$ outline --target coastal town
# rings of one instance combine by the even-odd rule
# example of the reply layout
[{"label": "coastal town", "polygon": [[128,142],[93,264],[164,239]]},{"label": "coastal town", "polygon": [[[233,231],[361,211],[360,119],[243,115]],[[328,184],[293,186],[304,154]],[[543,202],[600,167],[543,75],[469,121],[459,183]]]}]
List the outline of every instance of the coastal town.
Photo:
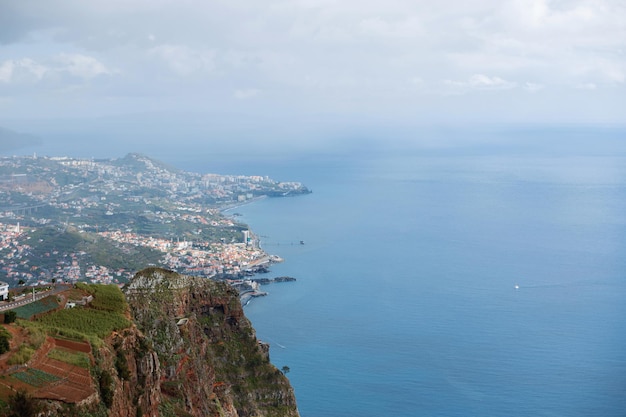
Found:
[{"label": "coastal town", "polygon": [[[140,154],[129,154],[123,158],[102,160],[36,156],[0,158],[0,280],[12,287],[45,285],[56,282],[74,283],[79,281],[120,284],[127,282],[137,270],[150,266],[159,266],[183,273],[219,279],[230,279],[236,285],[241,285],[241,279],[256,272],[267,270],[268,265],[282,260],[266,253],[260,246],[258,239],[247,225],[237,222],[236,216],[224,214],[226,209],[264,197],[285,197],[310,193],[306,187],[296,182],[280,182],[264,176],[201,174],[182,171]],[[249,280],[246,285],[256,287]]]}]

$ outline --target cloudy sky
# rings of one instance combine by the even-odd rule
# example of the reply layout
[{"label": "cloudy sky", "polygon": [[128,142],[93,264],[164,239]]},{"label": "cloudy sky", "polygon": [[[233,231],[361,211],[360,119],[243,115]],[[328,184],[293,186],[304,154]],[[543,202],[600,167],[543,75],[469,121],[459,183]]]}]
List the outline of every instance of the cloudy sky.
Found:
[{"label": "cloudy sky", "polygon": [[374,122],[379,125],[441,122],[588,123],[625,123],[626,119],[626,4],[623,0],[252,0],[0,0],[0,125],[32,118],[88,118],[140,114],[245,115],[279,124],[304,119],[335,126]]}]

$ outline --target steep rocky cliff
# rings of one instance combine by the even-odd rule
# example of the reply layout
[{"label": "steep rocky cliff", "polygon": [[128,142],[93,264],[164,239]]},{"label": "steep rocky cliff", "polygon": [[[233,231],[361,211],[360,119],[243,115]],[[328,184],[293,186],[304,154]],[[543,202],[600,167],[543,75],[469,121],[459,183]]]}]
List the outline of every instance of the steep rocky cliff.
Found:
[{"label": "steep rocky cliff", "polygon": [[[87,310],[108,307],[109,311],[99,310],[101,322],[116,314],[126,315],[123,324],[103,338],[93,337],[89,343],[48,336],[26,367],[6,370],[4,378],[12,383],[4,388],[17,392],[23,389],[45,416],[136,417],[190,417],[298,417],[294,392],[286,377],[269,362],[269,346],[257,340],[253,328],[245,316],[237,292],[224,283],[196,277],[185,276],[159,268],[149,268],[138,273],[124,289],[126,301],[117,288],[99,292],[97,286],[85,288],[95,293],[93,302],[82,310],[64,311],[77,314],[65,317],[83,317]],[[76,365],[72,358],[88,356],[87,370]],[[18,326],[10,329],[17,335],[28,330]],[[51,356],[50,352],[60,350],[65,357]],[[33,382],[34,375],[49,379]],[[35,369],[36,374],[27,375],[28,369]],[[0,416],[4,410],[0,401]]]},{"label": "steep rocky cliff", "polygon": [[109,359],[118,369],[128,368],[129,379],[116,386],[111,408],[113,416],[134,416],[130,410],[139,410],[139,414],[170,416],[294,416],[298,415],[293,391],[286,377],[269,362],[268,346],[258,341],[253,328],[243,312],[237,293],[225,284],[201,278],[185,276],[158,268],[151,268],[139,272],[124,290],[136,328],[112,336],[111,344],[114,348],[115,357]]}]

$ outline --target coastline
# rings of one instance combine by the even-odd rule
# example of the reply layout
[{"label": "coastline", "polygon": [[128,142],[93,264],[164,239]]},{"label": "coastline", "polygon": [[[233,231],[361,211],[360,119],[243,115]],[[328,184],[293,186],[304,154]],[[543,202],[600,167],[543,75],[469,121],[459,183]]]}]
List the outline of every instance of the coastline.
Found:
[{"label": "coastline", "polygon": [[[258,290],[258,285],[252,279],[242,279],[242,280],[230,282],[230,285],[238,290],[240,302],[243,307],[247,306],[253,298],[267,296],[268,292],[262,292]],[[252,276],[263,273],[269,272],[268,266],[274,263],[284,262],[282,258],[276,255],[270,254],[261,248],[259,243],[259,248],[265,255],[251,262],[242,272]],[[262,200],[269,197],[265,195],[251,198],[241,202],[228,204],[218,210],[221,214],[235,216],[227,212]]]},{"label": "coastline", "polygon": [[244,307],[248,305],[253,298],[255,298],[269,295],[269,293],[265,292],[248,291],[246,292],[240,293],[239,297],[242,307]]},{"label": "coastline", "polygon": [[[242,307],[248,306],[252,299],[269,295],[269,293],[264,291],[259,291],[259,286],[273,283],[292,282],[297,280],[292,277],[254,278],[254,276],[270,272],[269,268],[272,264],[285,262],[283,258],[277,255],[268,253],[261,247],[260,243],[257,239],[257,248],[263,252],[262,256],[252,261],[241,270],[239,279],[229,279],[229,284],[239,292],[239,297]],[[228,212],[270,197],[266,195],[261,195],[239,202],[228,204],[219,208],[219,212],[223,215],[235,218],[236,214]],[[255,235],[250,226],[246,223],[251,233]]]},{"label": "coastline", "polygon": [[283,259],[276,255],[271,255],[267,254],[259,259],[243,272],[248,278],[231,279],[227,280],[230,286],[234,288],[239,292],[239,296],[242,306],[246,306],[250,302],[252,298],[260,297],[270,295],[266,292],[260,290],[260,285],[266,285],[272,283],[279,283],[296,281],[296,279],[291,277],[258,278],[254,278],[256,275],[269,273],[269,265],[283,262]]},{"label": "coastline", "polygon": [[223,207],[219,208],[219,210],[222,214],[226,214],[227,211],[235,209],[264,199],[268,198],[268,196],[264,195],[260,195],[262,196],[256,196],[241,202],[232,203],[224,205]]},{"label": "coastline", "polygon": [[275,283],[296,282],[296,278],[285,276],[279,276],[281,277],[267,278],[252,278],[245,280],[238,284],[241,287],[246,288],[243,290],[239,290],[240,303],[245,307],[254,298],[261,297],[269,295],[269,292],[261,291],[259,289],[261,285],[267,285]]}]

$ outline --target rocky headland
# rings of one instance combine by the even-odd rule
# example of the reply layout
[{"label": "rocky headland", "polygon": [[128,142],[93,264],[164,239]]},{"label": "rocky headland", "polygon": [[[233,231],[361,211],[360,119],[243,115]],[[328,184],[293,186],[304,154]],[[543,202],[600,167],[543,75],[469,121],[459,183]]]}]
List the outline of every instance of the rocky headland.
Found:
[{"label": "rocky headland", "polygon": [[[132,417],[138,416],[295,417],[299,416],[293,389],[284,374],[269,362],[269,345],[258,340],[251,324],[244,314],[237,291],[225,283],[199,277],[188,276],[160,268],[150,268],[139,271],[123,290],[123,296],[116,287],[106,286],[106,291],[100,291],[98,286],[86,286],[86,290],[93,290],[93,301],[86,306],[53,311],[30,321],[2,325],[13,334],[9,357],[18,354],[17,337],[22,333],[24,338],[48,315],[71,314],[78,317],[92,309],[108,314],[103,308],[109,305],[123,306],[116,309],[127,320],[101,338],[91,337],[88,343],[76,341],[69,345],[58,333],[51,336],[49,326],[47,339],[37,350],[26,368],[5,369],[2,378],[15,382],[6,390],[23,391],[48,416],[91,416]],[[85,374],[80,386],[70,385],[56,369],[73,369],[78,368],[50,355],[51,350],[67,352],[66,357],[88,356],[87,366],[90,377]],[[3,400],[11,403],[15,398],[5,396]],[[101,299],[105,297],[118,298],[122,301]],[[68,316],[64,319],[70,323],[76,321]],[[40,378],[35,385],[32,379],[36,376]],[[82,386],[84,393],[76,391]]]}]

